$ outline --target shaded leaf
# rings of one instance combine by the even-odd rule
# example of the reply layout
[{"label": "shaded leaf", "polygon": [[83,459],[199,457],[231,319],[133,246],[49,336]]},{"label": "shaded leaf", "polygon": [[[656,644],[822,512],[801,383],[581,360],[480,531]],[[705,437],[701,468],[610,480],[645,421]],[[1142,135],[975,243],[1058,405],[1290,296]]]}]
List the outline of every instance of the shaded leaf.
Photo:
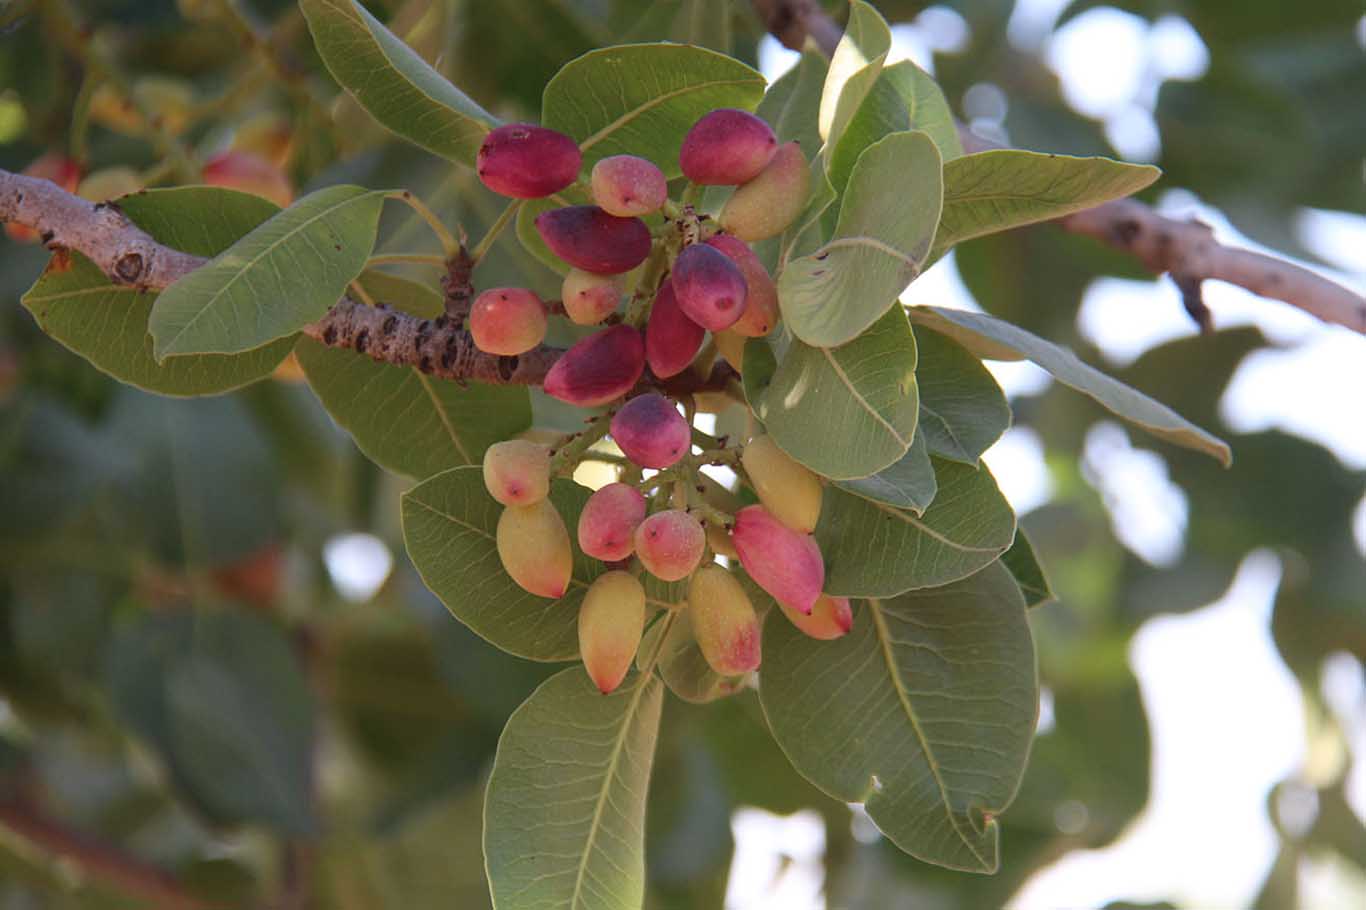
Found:
[{"label": "shaded leaf", "polygon": [[649,656],[659,649],[657,668],[660,676],[670,691],[680,699],[695,704],[706,704],[732,695],[744,686],[745,676],[725,677],[718,674],[708,665],[693,635],[690,610],[686,609],[675,610],[672,623],[657,621],[646,631],[637,654],[637,667],[642,670]]},{"label": "shaded leaf", "polygon": [[151,309],[150,330],[155,342],[154,353],[160,360],[176,354],[235,353],[252,349],[293,333],[326,313],[363,269],[373,247],[384,192],[343,185],[316,191],[259,226],[203,266],[186,275],[162,292]]},{"label": "shaded leaf", "polygon": [[776,740],[801,773],[836,799],[863,803],[871,819],[901,849],[922,860],[966,871],[993,873],[999,865],[997,815],[1011,803],[1021,780],[1035,727],[1038,692],[1034,653],[1022,598],[1008,571],[994,565],[953,585],[857,603],[851,633],[825,643],[808,638],[779,617],[771,616],[764,629],[765,658],[761,699]]},{"label": "shaded leaf", "polygon": [[484,137],[499,121],[459,90],[353,0],[300,0],[300,6],[309,24],[318,52],[334,77],[376,120],[393,132],[434,153],[471,166]]},{"label": "shaded leaf", "polygon": [[966,338],[1034,362],[1063,383],[1089,396],[1117,415],[1167,441],[1211,455],[1227,467],[1233,458],[1227,444],[1184,419],[1169,408],[1083,362],[1070,350],[1053,344],[1009,323],[984,314],[946,308],[917,306],[907,308],[908,316],[918,325],[924,325],[958,339]]},{"label": "shaded leaf", "polygon": [[[940,155],[931,138],[921,131],[894,133],[869,146],[860,156],[851,173],[832,238],[814,252],[788,262],[778,277],[779,300],[786,324],[796,337],[810,345],[831,347],[846,344],[878,320],[919,273],[929,253],[939,215],[942,192]],[[895,183],[898,192],[887,191]]]},{"label": "shaded leaf", "polygon": [[914,329],[919,357],[916,376],[920,394],[919,430],[923,431],[929,452],[937,456],[975,465],[982,453],[998,440],[1011,423],[1012,415],[1008,401],[991,374],[979,360],[952,339],[922,325]]},{"label": "shaded leaf", "polygon": [[1042,567],[1039,563],[1033,547],[1024,529],[1019,528],[1012,546],[999,558],[1015,579],[1025,598],[1026,606],[1031,608],[1045,604],[1053,600],[1055,596]]},{"label": "shaded leaf", "polygon": [[[113,283],[96,266],[78,252],[68,252],[69,264],[62,270],[50,267],[24,296],[22,301],[45,332],[117,380],[154,393],[182,396],[219,394],[264,378],[288,355],[293,340],[286,339],[239,354],[211,354],[178,357],[159,364],[153,355],[153,339],[147,327],[157,294]],[[152,190],[124,197],[119,204],[122,212],[161,243],[194,255],[216,256],[280,210],[273,203],[254,195],[216,187],[180,187]]]},{"label": "shaded leaf", "polygon": [[701,116],[717,108],[753,109],[763,95],[764,79],[758,72],[731,57],[698,47],[666,44],[623,45],[593,51],[568,63],[544,88],[542,124],[570,135],[580,143],[586,169],[602,158],[619,154],[633,154],[654,161],[669,177],[679,175],[678,154],[684,135]]},{"label": "shaded leaf", "polygon": [[953,462],[933,459],[939,491],[922,517],[829,486],[825,491],[822,511],[815,535],[826,562],[826,590],[829,594],[856,597],[892,596],[908,590],[943,585],[974,573],[998,558],[1009,547],[1015,535],[1015,516],[985,467],[977,469]]},{"label": "shaded leaf", "polygon": [[828,64],[824,56],[813,50],[803,52],[797,64],[770,86],[757,107],[756,114],[770,124],[781,143],[797,141],[809,159],[820,148],[821,139],[817,124],[822,90]]},{"label": "shaded leaf", "polygon": [[311,387],[337,423],[349,432],[366,456],[391,471],[421,479],[451,467],[481,464],[484,450],[493,443],[509,438],[531,426],[530,396],[524,387],[476,384],[466,385],[429,376],[416,369],[379,363],[348,349],[334,349],[308,338],[300,338],[295,352]]},{"label": "shaded leaf", "polygon": [[601,695],[581,667],[572,667],[549,679],[512,715],[500,740],[485,803],[484,851],[495,907],[511,910],[535,906],[624,910],[642,905],[645,885],[644,828],[646,803],[664,690],[654,677],[637,673],[611,695]]},{"label": "shaded leaf", "polygon": [[856,495],[901,509],[909,510],[919,515],[932,503],[937,491],[937,480],[925,441],[925,434],[918,428],[908,452],[892,465],[866,478],[836,481],[836,486]]}]

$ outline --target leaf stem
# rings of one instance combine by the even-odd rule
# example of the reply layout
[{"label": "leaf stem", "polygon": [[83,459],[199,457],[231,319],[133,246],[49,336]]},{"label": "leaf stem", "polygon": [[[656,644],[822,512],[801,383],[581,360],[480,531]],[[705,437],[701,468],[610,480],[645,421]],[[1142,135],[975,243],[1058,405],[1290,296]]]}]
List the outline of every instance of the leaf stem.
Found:
[{"label": "leaf stem", "polygon": [[352,281],[349,286],[350,292],[368,306],[375,307],[376,303],[369,293],[363,287],[359,281]]},{"label": "leaf stem", "polygon": [[593,445],[608,434],[610,426],[610,413],[598,415],[586,429],[566,437],[555,449],[551,461],[551,476],[572,474],[573,469]]},{"label": "leaf stem", "polygon": [[661,631],[654,643],[650,653],[640,668],[642,675],[648,677],[653,674],[662,652],[665,641],[678,615],[678,609],[668,609],[666,614],[659,622],[663,624]]},{"label": "leaf stem", "polygon": [[519,211],[523,203],[523,200],[511,200],[472,251],[470,255],[472,260],[477,264],[488,251],[501,233],[513,219]]},{"label": "leaf stem", "polygon": [[386,198],[396,199],[405,203],[428,224],[441,243],[446,260],[459,253],[460,245],[450,231],[436,214],[411,192],[403,191],[386,194]]},{"label": "leaf stem", "polygon": [[432,254],[378,254],[370,257],[367,261],[366,266],[401,264],[409,264],[430,265],[444,268],[446,261],[444,257]]}]

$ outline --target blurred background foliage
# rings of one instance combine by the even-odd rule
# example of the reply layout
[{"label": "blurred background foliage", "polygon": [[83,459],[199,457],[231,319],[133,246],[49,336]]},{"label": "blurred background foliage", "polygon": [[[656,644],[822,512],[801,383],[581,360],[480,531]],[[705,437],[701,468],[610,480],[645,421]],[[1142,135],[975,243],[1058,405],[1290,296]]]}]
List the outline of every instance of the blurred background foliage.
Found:
[{"label": "blurred background foliage", "polygon": [[[408,482],[368,463],[290,374],[228,396],[192,401],[162,400],[116,384],[39,332],[17,300],[45,263],[40,247],[0,243],[0,908],[146,906],[160,881],[168,906],[486,907],[479,843],[482,789],[502,723],[552,668],[504,656],[453,620],[422,586],[402,553],[396,498]],[[1155,614],[1191,611],[1224,594],[1247,553],[1267,548],[1282,560],[1272,630],[1321,736],[1347,741],[1319,686],[1326,658],[1366,661],[1366,569],[1351,527],[1366,477],[1320,444],[1276,430],[1236,433],[1218,405],[1235,369],[1271,343],[1254,327],[1162,343],[1118,374],[1233,444],[1234,468],[1170,447],[1156,454],[1188,510],[1180,556],[1155,566],[1119,541],[1109,499],[1085,455],[1099,412],[1086,400],[1052,386],[1014,397],[1017,424],[1038,436],[1052,494],[1023,517],[1059,599],[1031,613],[1051,721],[1038,738],[1020,796],[1003,821],[1003,870],[995,877],[962,876],[917,863],[875,837],[864,820],[797,777],[767,736],[753,692],[703,709],[668,700],[649,808],[649,908],[721,907],[733,861],[732,814],[743,805],[782,815],[812,809],[823,826],[825,890],[830,908],[976,908],[1003,905],[1034,872],[1073,850],[1111,843],[1148,802],[1151,751],[1144,702],[1126,656],[1134,632]],[[467,174],[388,137],[327,80],[296,7],[282,0],[12,0],[0,4],[0,166],[18,171],[47,149],[76,150],[92,170],[120,164],[167,183],[184,178],[162,166],[169,153],[200,161],[262,117],[290,125],[289,172],[299,188],[342,181],[411,188],[475,237],[502,206]],[[1109,4],[1152,23],[1181,16],[1209,51],[1201,78],[1163,83],[1151,105],[1164,188],[1183,187],[1222,211],[1245,236],[1313,260],[1291,225],[1304,206],[1366,213],[1366,58],[1360,0],[1208,2],[1201,0],[1115,0]],[[367,5],[482,105],[504,117],[535,119],[542,85],[566,61],[601,44],[662,39],[705,44],[755,64],[764,28],[747,3],[724,0],[389,0]],[[932,57],[936,75],[960,117],[1023,148],[1118,155],[1107,125],[1070,105],[1045,57],[1048,35],[1102,2],[1048,3],[1039,41],[1012,36],[1013,0],[959,0],[935,7],[912,0],[876,2],[891,23],[953,22],[961,40]],[[1145,280],[1128,259],[1046,226],[969,242],[949,262],[979,306],[1101,362],[1102,353],[1077,326],[1082,297],[1098,275]],[[1349,763],[1286,782],[1319,797],[1312,825],[1276,823],[1283,845],[1257,900],[1260,907],[1296,907],[1299,856],[1326,850],[1366,864],[1366,829],[1343,795]],[[181,136],[71,128],[102,65],[128,79],[171,75],[193,89],[193,122]],[[556,277],[513,244],[501,244],[475,277],[480,284],[519,283],[554,295]],[[426,229],[401,212],[387,215],[379,252],[427,245]],[[1362,383],[1342,394],[1342,420],[1361,422]],[[131,892],[110,867],[143,875]],[[1218,828],[1192,804],[1190,824]]]}]

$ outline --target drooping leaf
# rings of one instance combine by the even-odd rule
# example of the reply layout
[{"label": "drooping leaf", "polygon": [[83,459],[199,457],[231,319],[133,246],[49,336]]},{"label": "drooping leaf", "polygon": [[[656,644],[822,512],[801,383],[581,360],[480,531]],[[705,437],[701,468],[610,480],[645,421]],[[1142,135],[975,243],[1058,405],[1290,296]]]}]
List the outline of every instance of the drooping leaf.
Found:
[{"label": "drooping leaf", "polygon": [[904,456],[914,437],[918,414],[915,340],[900,308],[889,309],[875,325],[852,342],[837,348],[816,348],[794,340],[786,348],[769,383],[753,407],[778,446],[820,475],[836,479],[864,478],[891,465]]},{"label": "drooping leaf", "polygon": [[276,628],[242,613],[219,613],[196,618],[204,627],[195,633],[192,648],[173,663],[165,683],[167,719],[170,742],[188,783],[215,813],[232,820],[260,820],[285,833],[302,836],[312,833],[316,826],[312,804],[313,718],[317,709],[287,640]]},{"label": "drooping leaf", "polygon": [[[162,395],[191,396],[223,393],[266,377],[288,354],[293,342],[289,338],[237,355],[212,354],[178,357],[159,364],[153,356],[153,340],[147,326],[157,295],[114,283],[80,253],[71,252],[60,269],[53,263],[22,299],[45,332],[119,381]],[[152,190],[125,197],[118,203],[123,212],[158,241],[186,253],[214,257],[280,210],[273,203],[254,195],[216,187],[182,187]]]},{"label": "drooping leaf", "polygon": [[943,211],[932,258],[936,258],[956,244],[978,236],[1051,219],[1132,194],[1154,182],[1162,173],[1153,166],[1130,164],[1099,157],[1081,158],[1011,149],[997,149],[959,157],[945,163]]},{"label": "drooping leaf", "polygon": [[920,418],[918,426],[923,430],[929,453],[940,457],[975,465],[983,452],[996,442],[1009,426],[1012,418],[1010,406],[992,375],[977,358],[947,336],[921,325],[915,329],[918,351],[917,381],[920,392]]},{"label": "drooping leaf", "polygon": [[910,130],[924,131],[934,141],[944,161],[960,156],[962,151],[953,117],[940,89],[929,75],[907,59],[883,68],[876,81],[850,120],[829,158],[828,174],[837,191],[843,191],[855,163],[865,148],[888,134]]},{"label": "drooping leaf", "polygon": [[504,569],[497,554],[495,533],[503,507],[487,493],[479,466],[457,467],[431,477],[402,495],[403,536],[409,555],[426,585],[461,622],[498,647],[517,656],[544,661],[572,660],[578,656],[577,613],[588,585],[604,570],[603,563],[588,558],[578,549],[574,527],[591,491],[565,480],[553,482],[550,497],[568,527],[574,552],[574,569],[568,593],[556,602],[529,593],[518,587]]},{"label": "drooping leaf", "polygon": [[1169,408],[1083,362],[1071,351],[1040,338],[1016,326],[988,315],[953,309],[917,306],[906,309],[912,321],[957,338],[975,341],[1033,361],[1063,383],[1087,395],[1120,417],[1167,441],[1211,455],[1227,467],[1231,462],[1231,452],[1227,444],[1184,419]]},{"label": "drooping leaf", "polygon": [[863,0],[853,0],[846,27],[828,67],[822,93],[818,119],[819,133],[827,144],[827,152],[837,145],[846,127],[877,80],[892,44],[890,28],[875,8]]},{"label": "drooping leaf", "polygon": [[933,501],[937,492],[937,480],[925,441],[925,435],[919,426],[909,449],[903,457],[888,467],[866,478],[836,481],[835,486],[861,497],[922,515]]},{"label": "drooping leaf", "polygon": [[384,192],[343,185],[316,191],[260,225],[209,262],[175,282],[160,295],[153,306],[150,321],[155,356],[160,359],[179,354],[232,353],[248,351],[295,332],[326,313],[362,271],[373,248]]},{"label": "drooping leaf", "polygon": [[[860,156],[851,173],[832,238],[814,252],[787,262],[778,279],[781,309],[787,326],[797,338],[813,346],[836,347],[852,340],[884,315],[921,269],[929,253],[939,216],[942,193],[940,155],[931,138],[921,131],[893,133],[869,146]],[[898,191],[887,192],[892,183]]]},{"label": "drooping leaf", "polygon": [[510,718],[499,743],[485,802],[484,853],[496,910],[517,910],[536,906],[592,910],[623,910],[642,906],[645,882],[644,832],[646,804],[661,711],[663,686],[650,675],[635,673],[611,695],[602,696],[581,667],[570,667],[543,683]]},{"label": "drooping leaf", "polygon": [[529,392],[523,387],[472,384],[467,386],[426,375],[415,368],[381,364],[351,350],[329,348],[309,338],[300,338],[295,352],[311,387],[337,423],[349,432],[365,455],[387,469],[422,480],[450,467],[481,464],[484,450],[493,443],[510,438],[532,425]]},{"label": "drooping leaf", "polygon": [[826,590],[829,594],[856,597],[889,597],[910,590],[947,584],[972,574],[995,560],[1009,547],[1015,536],[1015,515],[985,467],[975,469],[955,462],[933,459],[938,488],[933,502],[922,516],[828,486],[825,491],[820,519],[815,534],[826,562]]},{"label": "drooping leaf", "polygon": [[975,575],[951,585],[855,604],[855,625],[848,635],[830,642],[812,641],[776,614],[765,625],[762,703],[776,740],[800,772],[827,793],[843,801],[862,802],[872,821],[901,849],[922,860],[966,871],[993,873],[999,865],[998,814],[1010,805],[1022,777],[1035,726],[1038,694],[1034,652],[1022,597],[1006,569],[992,564]]},{"label": "drooping leaf", "polygon": [[299,0],[319,53],[334,78],[380,123],[398,135],[440,156],[471,166],[486,134],[500,122],[449,82],[354,0]]},{"label": "drooping leaf", "polygon": [[1010,572],[1020,587],[1026,601],[1026,606],[1031,608],[1045,604],[1054,599],[1054,595],[1044,571],[1038,560],[1033,547],[1023,528],[1019,528],[1013,545],[1001,556],[1001,562]]},{"label": "drooping leaf", "polygon": [[565,133],[579,142],[587,169],[602,158],[619,154],[632,154],[653,160],[668,176],[679,175],[678,154],[684,135],[701,116],[717,108],[753,109],[761,98],[765,83],[761,74],[731,57],[698,47],[666,44],[646,44],[611,47],[593,51],[568,63],[544,88],[542,124]]}]

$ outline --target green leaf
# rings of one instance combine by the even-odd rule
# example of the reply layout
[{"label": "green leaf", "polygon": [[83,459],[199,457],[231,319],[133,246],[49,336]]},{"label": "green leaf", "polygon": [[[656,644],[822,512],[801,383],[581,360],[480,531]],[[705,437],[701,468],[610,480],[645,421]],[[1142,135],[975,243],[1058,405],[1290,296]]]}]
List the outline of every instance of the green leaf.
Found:
[{"label": "green leaf", "polygon": [[908,590],[943,585],[968,576],[997,559],[1013,543],[1016,517],[985,467],[976,469],[954,462],[932,459],[939,489],[930,507],[920,516],[831,487],[825,490],[821,515],[815,534],[826,561],[826,592],[840,597],[891,597]]},{"label": "green leaf", "polygon": [[848,124],[830,155],[828,173],[836,190],[843,192],[856,160],[868,146],[891,133],[918,129],[931,137],[945,161],[961,155],[962,151],[952,114],[937,84],[911,61],[902,61],[884,68]]},{"label": "green leaf", "polygon": [[383,303],[401,311],[422,318],[435,318],[443,314],[445,306],[442,294],[434,287],[374,269],[367,269],[355,280],[376,303]]},{"label": "green leaf", "polygon": [[613,694],[602,696],[581,667],[572,667],[547,680],[511,717],[500,739],[485,802],[484,850],[494,906],[502,910],[549,906],[569,910],[629,910],[642,906],[645,884],[644,827],[649,781],[658,734],[663,688],[652,676],[636,673]]},{"label": "green leaf", "polygon": [[940,307],[910,307],[906,309],[913,322],[953,336],[1004,349],[1006,353],[1031,360],[1063,383],[1089,396],[1118,416],[1169,442],[1211,455],[1227,467],[1232,461],[1231,451],[1226,443],[1187,421],[1169,408],[1083,362],[1071,351],[1040,338],[1012,324],[987,315]]},{"label": "green leaf", "polygon": [[999,868],[998,815],[1012,802],[1023,774],[1037,718],[1038,685],[1033,647],[1022,598],[1008,572],[996,564],[954,585],[857,603],[853,630],[838,640],[822,642],[808,638],[779,616],[771,616],[765,626],[762,704],[775,738],[799,772],[837,800],[863,803],[871,819],[896,846],[922,860],[960,870],[989,873]]},{"label": "green leaf", "polygon": [[889,309],[875,325],[852,342],[839,348],[817,348],[793,340],[788,347],[754,409],[777,444],[788,454],[821,475],[835,479],[864,478],[898,461],[907,451],[915,434],[918,412],[915,339],[900,308]]},{"label": "green leaf", "polygon": [[933,501],[937,492],[937,480],[925,441],[925,434],[917,429],[910,448],[900,460],[875,474],[865,478],[836,481],[835,486],[861,497],[922,515]]},{"label": "green leaf", "polygon": [[265,222],[203,266],[176,281],[159,296],[152,309],[150,328],[158,360],[177,354],[236,353],[249,350],[291,334],[325,314],[363,270],[374,243],[384,192],[343,185],[316,191]]},{"label": "green leaf", "polygon": [[320,56],[335,79],[379,122],[394,133],[438,155],[471,166],[486,134],[500,122],[448,81],[354,0],[299,0]]},{"label": "green leaf", "polygon": [[648,656],[659,646],[657,669],[666,686],[676,697],[693,704],[706,704],[732,695],[744,687],[745,677],[726,677],[716,673],[707,663],[693,635],[690,611],[686,608],[673,611],[673,622],[657,621],[645,633],[638,651],[637,668],[642,670]]},{"label": "green leaf", "polygon": [[262,821],[291,834],[306,835],[316,828],[311,800],[312,730],[316,706],[289,644],[277,627],[241,611],[143,614],[118,628],[108,648],[105,680],[116,716],[153,746],[166,762],[172,778],[210,818],[220,822]]},{"label": "green leaf", "polygon": [[421,479],[455,466],[481,464],[484,450],[493,443],[510,438],[532,425],[530,399],[526,388],[476,384],[465,386],[452,381],[433,378],[414,368],[383,364],[348,349],[333,349],[308,338],[300,338],[295,352],[312,388],[335,421],[352,435],[360,449],[372,460],[391,471]]},{"label": "green leaf", "polygon": [[1055,596],[1044,571],[1037,559],[1033,546],[1024,530],[1020,528],[1011,547],[999,559],[1016,580],[1025,598],[1026,606],[1031,608],[1045,604],[1053,600]]},{"label": "green leaf", "polygon": [[586,197],[571,200],[568,194],[558,194],[540,199],[527,200],[521,204],[516,215],[515,228],[518,239],[526,251],[558,275],[567,275],[570,270],[569,264],[552,252],[535,227],[535,219],[544,212],[570,205],[581,204],[588,201]]},{"label": "green leaf", "polygon": [[[56,259],[24,296],[22,301],[46,333],[115,379],[153,393],[180,396],[209,395],[230,391],[265,377],[288,355],[293,340],[287,339],[237,355],[182,356],[160,364],[155,360],[148,325],[156,294],[112,283],[96,266],[80,254],[71,251],[65,268],[56,268]],[[161,243],[194,255],[215,256],[280,210],[274,204],[255,195],[214,187],[182,187],[152,190],[124,197],[119,204],[124,213]]]},{"label": "green leaf", "polygon": [[915,330],[919,355],[917,378],[920,394],[920,412],[919,425],[924,434],[929,453],[940,457],[975,465],[982,453],[998,440],[1011,423],[1012,415],[1008,401],[991,374],[976,357],[945,335],[920,325]]},{"label": "green leaf", "polygon": [[553,481],[550,498],[566,522],[574,552],[574,569],[568,593],[555,602],[520,589],[503,568],[496,549],[496,529],[503,507],[486,492],[480,466],[458,467],[436,475],[410,489],[402,497],[403,533],[408,553],[426,585],[461,622],[499,648],[517,656],[544,661],[572,660],[578,657],[577,613],[589,583],[605,570],[601,562],[587,558],[579,549],[573,529],[591,491],[568,481]]},{"label": "green leaf", "polygon": [[777,280],[781,307],[787,326],[802,342],[819,347],[836,347],[852,340],[884,315],[923,266],[931,246],[939,216],[942,191],[940,154],[928,135],[917,131],[890,134],[864,150],[852,171],[832,239],[813,253],[788,262]]},{"label": "green leaf", "polygon": [[823,86],[828,64],[824,56],[813,50],[803,52],[797,64],[770,86],[757,107],[756,114],[770,124],[781,143],[797,141],[809,158],[820,148],[821,139],[817,123]]},{"label": "green leaf", "polygon": [[691,45],[646,44],[611,47],[593,51],[568,63],[544,88],[542,124],[576,138],[583,152],[585,169],[604,157],[628,153],[653,160],[669,176],[679,175],[678,154],[684,135],[701,116],[717,108],[753,109],[761,98],[765,83],[761,74],[731,57]]},{"label": "green leaf", "polygon": [[935,244],[934,259],[958,243],[979,236],[1056,218],[1137,192],[1155,181],[1162,172],[1153,166],[1128,164],[1101,157],[1082,158],[1009,149],[997,149],[964,156],[945,162],[943,211]]},{"label": "green leaf", "polygon": [[191,649],[174,662],[164,684],[170,744],[188,784],[216,815],[235,820],[261,820],[290,835],[307,836],[316,829],[311,799],[312,789],[313,718],[316,711],[307,683],[286,639],[277,629],[260,620],[236,613],[199,615]]},{"label": "green leaf", "polygon": [[818,117],[819,133],[826,142],[827,154],[839,141],[846,127],[877,80],[892,43],[890,28],[875,8],[863,0],[854,0],[844,33],[830,61],[822,94]]}]

